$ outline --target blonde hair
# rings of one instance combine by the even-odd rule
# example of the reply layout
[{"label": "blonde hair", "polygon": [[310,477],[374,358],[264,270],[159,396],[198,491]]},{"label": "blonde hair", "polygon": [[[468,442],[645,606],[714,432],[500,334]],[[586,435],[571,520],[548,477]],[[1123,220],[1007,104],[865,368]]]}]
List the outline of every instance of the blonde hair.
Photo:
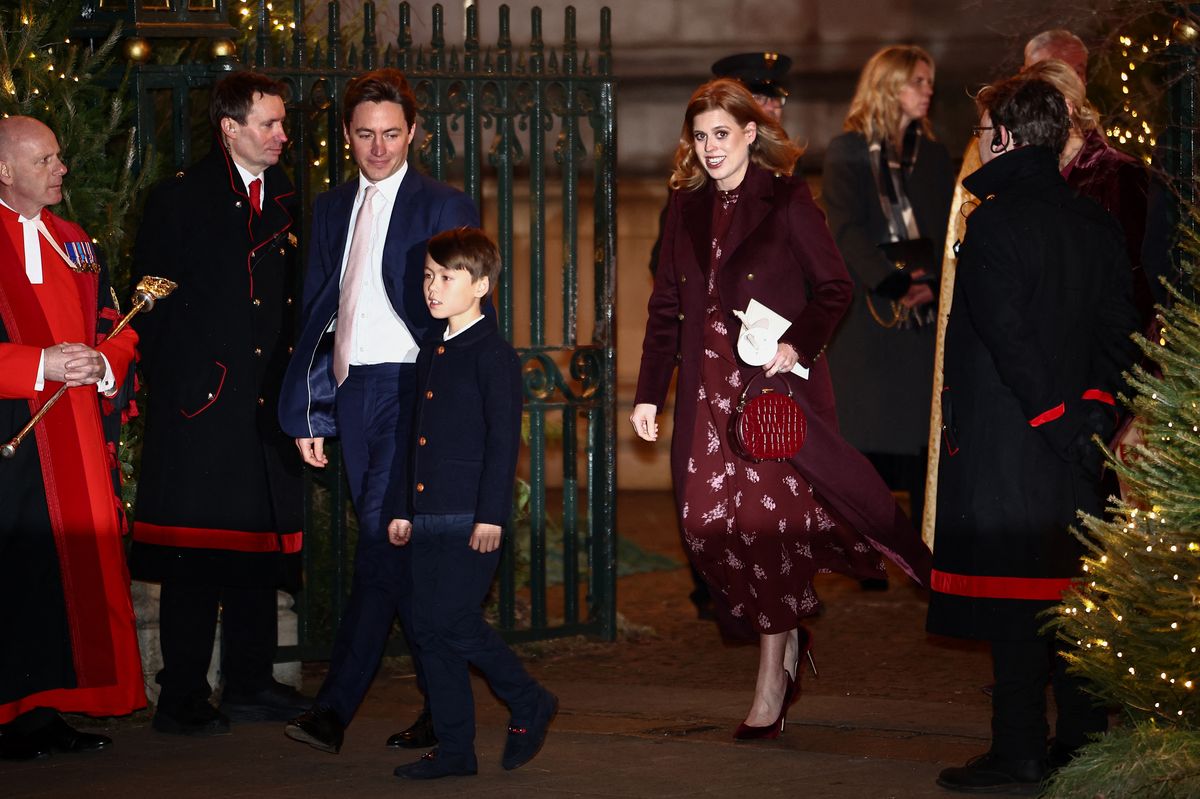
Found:
[{"label": "blonde hair", "polygon": [[[901,89],[909,82],[918,63],[927,64],[932,74],[935,68],[932,57],[922,48],[912,45],[895,45],[883,49],[874,54],[863,68],[844,125],[844,130],[861,133],[871,144],[900,136],[903,132],[899,130],[902,117],[899,96]],[[920,119],[922,132],[929,140],[934,138],[929,119]]]},{"label": "blonde hair", "polygon": [[1099,128],[1099,113],[1087,99],[1084,85],[1075,70],[1065,62],[1057,59],[1046,59],[1035,63],[1023,69],[1021,74],[1030,78],[1044,81],[1059,91],[1070,106],[1070,115],[1073,126],[1081,133],[1086,133]]},{"label": "blonde hair", "polygon": [[756,124],[757,134],[749,149],[751,162],[764,169],[780,174],[791,175],[797,161],[803,153],[803,148],[790,140],[781,125],[766,114],[743,84],[734,79],[722,78],[706,83],[697,89],[690,99],[686,110],[669,184],[672,189],[698,190],[706,184],[709,176],[696,157],[693,135],[694,120],[700,114],[715,110],[726,111],[743,130],[751,121]]}]

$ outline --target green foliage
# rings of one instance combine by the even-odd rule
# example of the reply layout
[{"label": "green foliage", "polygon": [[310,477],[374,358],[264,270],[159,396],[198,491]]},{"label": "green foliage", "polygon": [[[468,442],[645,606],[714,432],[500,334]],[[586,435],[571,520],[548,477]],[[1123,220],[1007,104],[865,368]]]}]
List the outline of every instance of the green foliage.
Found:
[{"label": "green foliage", "polygon": [[1043,799],[1192,799],[1200,795],[1200,733],[1161,727],[1150,721],[1136,726],[1118,729],[1085,749],[1083,753],[1056,774],[1042,795]]},{"label": "green foliage", "polygon": [[1087,533],[1081,536],[1091,554],[1084,558],[1085,581],[1065,599],[1055,623],[1061,636],[1075,647],[1067,656],[1074,669],[1091,681],[1098,696],[1120,705],[1135,722],[1154,720],[1161,726],[1200,729],[1200,602],[1200,411],[1200,307],[1177,292],[1174,306],[1162,313],[1163,331],[1160,342],[1139,341],[1144,352],[1160,367],[1161,377],[1137,366],[1130,382],[1137,393],[1130,401],[1144,441],[1123,464],[1109,457],[1130,493],[1130,501],[1116,504],[1111,519],[1083,518]]},{"label": "green foliage", "polygon": [[79,17],[80,0],[28,0],[17,7],[0,12],[0,115],[29,115],[46,123],[57,134],[63,158],[70,171],[64,183],[62,216],[78,223],[92,236],[104,254],[119,295],[127,295],[129,236],[136,199],[151,178],[149,169],[134,174],[136,146],[132,107],[127,103],[125,82],[115,87],[105,82],[114,65],[114,49],[119,39],[119,28],[94,47],[70,39],[69,30]]}]

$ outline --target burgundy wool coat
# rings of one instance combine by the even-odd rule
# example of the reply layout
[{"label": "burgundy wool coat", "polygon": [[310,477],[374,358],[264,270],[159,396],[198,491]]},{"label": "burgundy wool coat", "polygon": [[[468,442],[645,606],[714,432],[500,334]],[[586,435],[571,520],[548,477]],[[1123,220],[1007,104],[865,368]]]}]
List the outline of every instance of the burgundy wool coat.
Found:
[{"label": "burgundy wool coat", "polygon": [[[827,363],[820,357],[852,297],[853,285],[827,226],[802,176],[777,176],[752,164],[741,186],[737,207],[726,241],[726,252],[717,285],[734,352],[740,324],[730,311],[745,309],[752,297],[792,321],[782,340],[792,345],[811,375],[795,395],[808,418],[808,439],[793,462],[828,505],[913,578],[925,584],[930,568],[930,553],[868,461],[838,435],[835,405]],[[711,180],[700,190],[673,192],[668,207],[658,270],[651,296],[635,403],[650,403],[663,409],[674,370],[679,368],[670,463],[678,506],[682,506],[682,490],[697,410],[707,277],[710,262],[712,213],[715,187]],[[762,367],[744,367],[744,382]]]}]

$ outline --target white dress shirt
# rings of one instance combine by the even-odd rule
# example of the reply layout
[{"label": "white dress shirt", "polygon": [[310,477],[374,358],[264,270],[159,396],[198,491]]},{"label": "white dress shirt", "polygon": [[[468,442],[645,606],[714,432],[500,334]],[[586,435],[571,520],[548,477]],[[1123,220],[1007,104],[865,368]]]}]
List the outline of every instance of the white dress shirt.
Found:
[{"label": "white dress shirt", "polygon": [[[374,184],[379,193],[374,201],[375,213],[370,244],[370,268],[363,278],[354,327],[350,365],[366,365],[388,363],[415,363],[419,349],[418,344],[390,302],[383,279],[383,255],[396,196],[408,168],[407,160],[395,174]],[[360,173],[359,187],[348,228],[351,233],[347,238],[341,260],[341,274],[343,280],[352,237],[366,187],[372,184]]]},{"label": "white dress shirt", "polygon": [[249,172],[234,160],[234,165],[243,181],[243,184],[249,196],[251,182],[256,179],[261,181],[260,194],[260,203],[264,202],[266,197],[265,184],[265,171],[256,175]]}]

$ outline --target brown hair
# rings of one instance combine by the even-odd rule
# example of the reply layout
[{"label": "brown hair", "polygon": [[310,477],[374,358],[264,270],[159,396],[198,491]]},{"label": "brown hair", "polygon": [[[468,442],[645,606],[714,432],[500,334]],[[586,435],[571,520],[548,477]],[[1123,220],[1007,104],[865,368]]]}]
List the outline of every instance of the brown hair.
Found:
[{"label": "brown hair", "polygon": [[999,127],[1007,128],[1016,146],[1043,146],[1052,150],[1056,158],[1060,155],[1067,141],[1072,123],[1068,114],[1065,97],[1047,81],[1020,74],[998,83],[986,86],[976,95],[976,104],[981,116],[987,111],[993,127],[992,138],[993,146],[999,146]]},{"label": "brown hair", "polygon": [[[921,47],[910,45],[897,45],[884,48],[875,53],[863,68],[844,125],[844,130],[861,133],[870,144],[904,135],[899,129],[902,117],[899,96],[901,90],[911,79],[918,63],[925,63],[934,73],[935,67],[932,57]],[[930,139],[934,138],[928,118],[920,120],[923,134]]]},{"label": "brown hair", "polygon": [[1020,74],[1049,83],[1061,93],[1068,103],[1072,123],[1080,133],[1086,133],[1099,128],[1099,113],[1087,99],[1084,84],[1071,66],[1055,57],[1036,62],[1024,68]]},{"label": "brown hair", "polygon": [[403,73],[393,68],[382,68],[367,72],[352,79],[347,86],[344,100],[343,121],[346,128],[350,129],[353,113],[357,106],[364,102],[391,102],[401,105],[408,128],[414,127],[416,122],[416,102],[415,97]]},{"label": "brown hair", "polygon": [[486,276],[489,280],[489,288],[495,288],[501,269],[501,262],[497,247],[483,230],[473,227],[463,226],[441,232],[430,239],[427,248],[428,254],[433,261],[447,269],[464,270],[470,273],[473,283]]},{"label": "brown hair", "polygon": [[791,175],[797,161],[803,153],[803,148],[790,140],[781,125],[765,112],[742,83],[733,79],[723,78],[708,82],[698,88],[689,101],[685,114],[669,184],[672,189],[698,190],[706,184],[708,176],[694,153],[693,126],[696,116],[709,111],[720,110],[727,112],[741,128],[745,128],[751,121],[757,125],[757,137],[749,146],[751,162],[764,169],[780,174]]},{"label": "brown hair", "polygon": [[209,109],[210,121],[214,129],[219,130],[222,118],[230,117],[240,125],[244,125],[255,100],[256,95],[284,97],[287,91],[286,84],[259,73],[248,71],[238,71],[230,74],[215,85],[211,94]]}]

